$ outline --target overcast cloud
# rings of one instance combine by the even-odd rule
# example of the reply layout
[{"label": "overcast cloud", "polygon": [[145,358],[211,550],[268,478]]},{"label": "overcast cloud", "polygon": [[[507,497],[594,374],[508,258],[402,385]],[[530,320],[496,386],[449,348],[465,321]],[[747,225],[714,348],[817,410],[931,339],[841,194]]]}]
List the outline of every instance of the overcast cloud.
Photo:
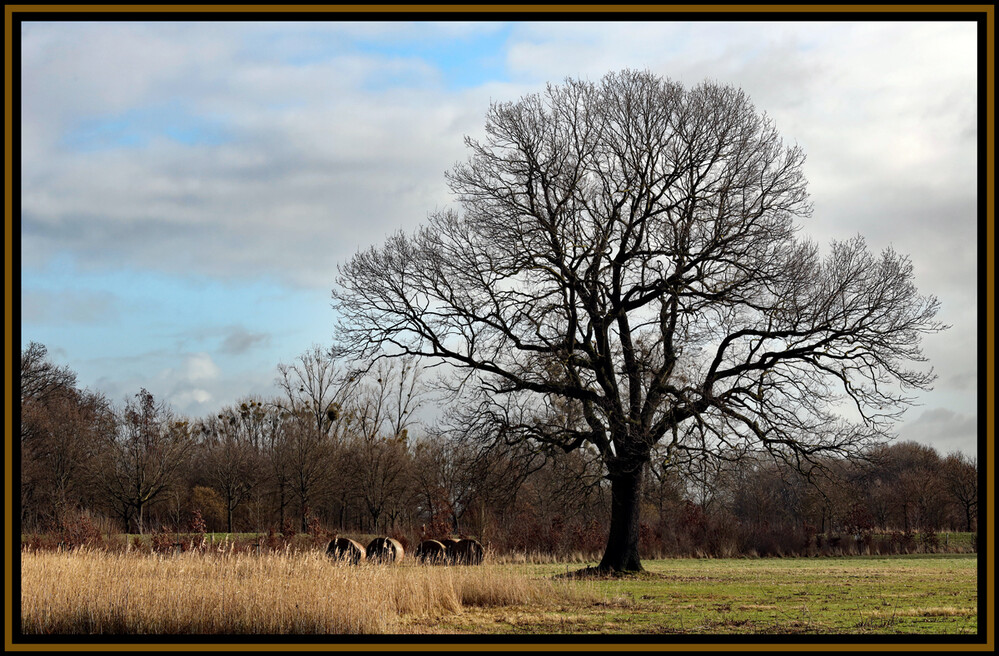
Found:
[{"label": "overcast cloud", "polygon": [[625,67],[648,69],[691,85],[708,78],[742,87],[775,121],[785,139],[803,146],[815,212],[802,229],[821,244],[862,233],[873,250],[890,246],[912,257],[920,289],[942,300],[940,319],[954,328],[926,340],[926,352],[941,378],[900,428],[901,437],[975,453],[977,366],[976,29],[971,22],[715,22],[531,22],[93,23],[27,23],[21,29],[22,341],[40,341],[80,374],[80,381],[117,399],[146,387],[185,413],[209,412],[248,393],[268,393],[279,361],[288,362],[314,342],[327,343],[334,323],[328,299],[338,263],[399,229],[413,229],[432,211],[451,204],[442,173],[466,156],[462,136],[480,134],[489,101],[509,101],[569,76],[595,78]]}]

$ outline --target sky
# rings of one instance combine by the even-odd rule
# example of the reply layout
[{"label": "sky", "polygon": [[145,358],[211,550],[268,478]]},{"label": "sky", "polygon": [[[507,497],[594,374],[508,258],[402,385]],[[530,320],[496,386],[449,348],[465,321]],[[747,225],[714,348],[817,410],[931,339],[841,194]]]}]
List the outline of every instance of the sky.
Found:
[{"label": "sky", "polygon": [[20,343],[42,342],[54,361],[77,371],[79,384],[121,402],[144,387],[183,414],[200,417],[249,394],[271,395],[279,363],[289,363],[313,344],[330,344],[335,319],[329,298],[339,263],[397,231],[415,229],[431,212],[453,205],[442,174],[469,155],[462,138],[481,135],[490,101],[513,101],[568,77],[594,80],[623,68],[648,70],[691,86],[707,79],[740,87],[774,120],[784,140],[802,146],[814,215],[801,221],[802,232],[821,244],[862,234],[874,252],[889,247],[912,257],[918,289],[941,299],[939,319],[953,327],[923,341],[938,380],[898,425],[898,437],[976,456],[978,368],[977,32],[973,22],[863,22],[675,21],[344,22],[334,13],[329,21],[205,21],[117,22],[25,22],[21,24]]}]

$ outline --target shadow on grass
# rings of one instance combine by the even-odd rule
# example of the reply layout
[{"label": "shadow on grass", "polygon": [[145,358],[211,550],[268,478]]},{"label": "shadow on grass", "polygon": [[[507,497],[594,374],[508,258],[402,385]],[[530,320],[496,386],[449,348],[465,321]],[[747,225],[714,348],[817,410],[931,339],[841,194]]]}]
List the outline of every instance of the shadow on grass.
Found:
[{"label": "shadow on grass", "polygon": [[592,566],[577,570],[553,575],[553,579],[572,580],[658,580],[665,578],[662,574],[651,572],[646,570],[632,571],[607,570]]}]

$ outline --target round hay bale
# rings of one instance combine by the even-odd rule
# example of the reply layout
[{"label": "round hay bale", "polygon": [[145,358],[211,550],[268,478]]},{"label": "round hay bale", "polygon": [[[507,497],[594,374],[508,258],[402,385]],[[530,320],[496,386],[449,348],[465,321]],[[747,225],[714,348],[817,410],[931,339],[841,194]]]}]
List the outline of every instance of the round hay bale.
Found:
[{"label": "round hay bale", "polygon": [[372,540],[367,546],[366,551],[368,559],[383,562],[398,562],[403,560],[404,556],[404,549],[401,543],[397,540],[387,537],[380,537]]},{"label": "round hay bale", "polygon": [[361,544],[353,540],[346,538],[336,538],[329,543],[326,552],[328,556],[336,560],[347,562],[355,565],[366,558],[366,550]]},{"label": "round hay bale", "polygon": [[444,538],[439,540],[444,545],[447,563],[455,563],[456,554],[454,550],[460,540],[449,538]]},{"label": "round hay bale", "polygon": [[482,545],[474,539],[467,538],[459,540],[453,549],[455,563],[466,565],[478,565],[483,562],[484,552]]},{"label": "round hay bale", "polygon": [[446,547],[442,542],[435,540],[423,540],[417,547],[415,551],[416,558],[422,563],[439,564],[445,564],[448,560],[448,553]]}]

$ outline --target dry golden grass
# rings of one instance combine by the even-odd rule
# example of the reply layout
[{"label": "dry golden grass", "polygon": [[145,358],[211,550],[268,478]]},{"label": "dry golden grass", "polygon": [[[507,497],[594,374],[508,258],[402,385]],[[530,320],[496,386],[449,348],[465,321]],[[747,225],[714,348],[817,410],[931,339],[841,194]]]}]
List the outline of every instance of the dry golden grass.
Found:
[{"label": "dry golden grass", "polygon": [[371,634],[396,632],[403,618],[435,618],[460,613],[465,607],[515,605],[556,602],[593,594],[587,590],[542,580],[533,580],[506,570],[487,567],[427,567],[415,565],[347,565],[335,563],[320,552],[247,554],[213,551],[164,555],[86,550],[70,552],[22,552],[22,630],[27,634]]}]

